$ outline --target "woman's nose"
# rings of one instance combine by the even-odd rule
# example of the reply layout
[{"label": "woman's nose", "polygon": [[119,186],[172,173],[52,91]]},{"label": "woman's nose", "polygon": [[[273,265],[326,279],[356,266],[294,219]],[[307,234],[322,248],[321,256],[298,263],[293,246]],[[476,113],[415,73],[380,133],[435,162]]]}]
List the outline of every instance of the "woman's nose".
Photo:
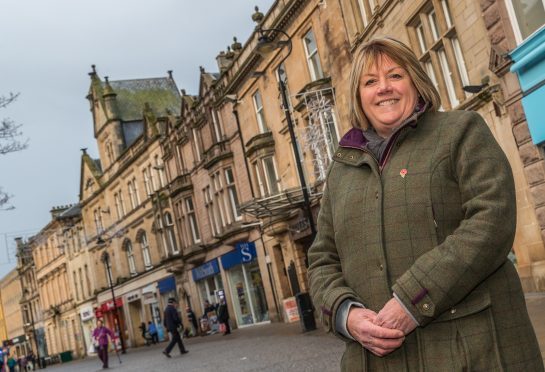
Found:
[{"label": "woman's nose", "polygon": [[388,80],[388,79],[383,78],[379,80],[378,91],[378,93],[387,93],[391,91],[391,86]]}]

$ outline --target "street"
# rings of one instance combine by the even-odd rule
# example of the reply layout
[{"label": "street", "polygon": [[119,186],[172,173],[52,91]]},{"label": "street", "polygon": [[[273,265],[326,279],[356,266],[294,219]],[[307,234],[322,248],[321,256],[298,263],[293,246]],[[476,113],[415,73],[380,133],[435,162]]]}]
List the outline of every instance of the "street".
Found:
[{"label": "street", "polygon": [[[114,352],[109,354],[110,369],[117,371],[159,371],[163,372],[174,371],[222,371],[337,371],[345,344],[333,336],[327,335],[320,329],[314,331],[303,333],[299,324],[274,323],[233,330],[231,335],[224,336],[219,334],[208,336],[183,339],[189,353],[181,356],[176,346],[171,353],[172,358],[168,359],[161,352],[167,343],[134,349],[129,349],[125,355],[121,355],[122,363],[120,364]],[[87,359],[46,367],[51,371],[76,371],[80,372],[101,370],[101,363],[98,357],[88,357]]]}]

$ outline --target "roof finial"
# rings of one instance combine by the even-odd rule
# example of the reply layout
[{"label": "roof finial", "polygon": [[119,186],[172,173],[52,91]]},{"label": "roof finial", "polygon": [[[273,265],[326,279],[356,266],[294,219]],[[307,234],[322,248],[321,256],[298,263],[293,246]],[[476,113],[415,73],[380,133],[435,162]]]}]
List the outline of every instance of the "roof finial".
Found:
[{"label": "roof finial", "polygon": [[252,16],[252,19],[255,23],[260,24],[264,17],[263,13],[259,12],[259,10],[258,6],[255,6],[255,12]]},{"label": "roof finial", "polygon": [[186,90],[185,89],[181,89],[181,92],[184,97],[186,94]]},{"label": "roof finial", "polygon": [[200,70],[201,73],[205,73],[205,68],[203,66],[199,66]]},{"label": "roof finial", "polygon": [[108,85],[109,81],[109,77],[108,76],[104,76],[105,81]]},{"label": "roof finial", "polygon": [[83,154],[87,154],[87,148],[82,148],[79,150],[81,150]]},{"label": "roof finial", "polygon": [[167,72],[170,79],[173,79],[173,75],[171,74],[173,74],[173,70],[168,70]]},{"label": "roof finial", "polygon": [[96,75],[96,65],[94,64],[91,65],[92,69],[92,72],[87,73],[89,74],[87,75],[92,76]]}]

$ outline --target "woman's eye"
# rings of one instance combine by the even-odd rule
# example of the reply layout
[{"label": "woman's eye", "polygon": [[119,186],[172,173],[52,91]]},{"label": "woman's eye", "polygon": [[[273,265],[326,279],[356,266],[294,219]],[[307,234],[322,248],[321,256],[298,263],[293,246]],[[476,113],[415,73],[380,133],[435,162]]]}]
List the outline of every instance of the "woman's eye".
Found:
[{"label": "woman's eye", "polygon": [[398,73],[390,75],[391,77],[392,78],[398,80],[404,77],[400,74],[396,74]]},{"label": "woman's eye", "polygon": [[375,83],[376,81],[376,79],[368,79],[370,80],[366,80],[364,83],[365,86],[369,86]]}]

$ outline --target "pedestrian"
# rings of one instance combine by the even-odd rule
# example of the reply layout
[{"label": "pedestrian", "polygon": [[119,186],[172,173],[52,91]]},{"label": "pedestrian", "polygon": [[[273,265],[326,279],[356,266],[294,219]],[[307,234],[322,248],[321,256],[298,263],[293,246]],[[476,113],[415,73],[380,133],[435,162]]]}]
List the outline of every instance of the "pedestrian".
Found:
[{"label": "pedestrian", "polygon": [[229,323],[229,315],[227,306],[226,301],[224,297],[221,297],[217,312],[218,312],[218,316],[217,317],[220,324],[220,329],[223,333],[223,335],[227,335],[231,333]]},{"label": "pedestrian", "polygon": [[9,369],[9,372],[15,372],[15,369],[17,364],[17,360],[10,354],[8,354],[8,358],[6,363]]},{"label": "pedestrian", "polygon": [[188,306],[190,305],[186,306],[186,315],[188,319],[190,327],[191,327],[191,336],[197,336],[199,332],[199,328],[197,318],[194,313],[190,306]]},{"label": "pedestrian", "polygon": [[158,334],[156,326],[154,322],[150,321],[148,323],[148,331],[151,337],[152,342],[155,344],[159,342],[158,338]]},{"label": "pedestrian", "polygon": [[115,338],[113,332],[109,329],[103,325],[102,319],[97,319],[97,326],[93,332],[92,336],[94,345],[99,357],[102,362],[102,368],[105,369],[109,368],[108,363],[108,354],[109,340],[113,342]]},{"label": "pedestrian", "polygon": [[444,371],[467,370],[544,371],[536,336],[529,319],[519,278],[515,269],[507,257],[514,240],[516,220],[515,186],[509,163],[485,122],[478,114],[468,111],[438,112],[441,106],[439,93],[410,48],[396,40],[386,37],[364,42],[354,54],[350,83],[350,103],[352,128],[340,141],[325,184],[315,240],[309,251],[309,279],[314,305],[319,309],[326,328],[347,342],[341,365],[341,370],[386,371]]},{"label": "pedestrian", "polygon": [[177,343],[181,354],[184,354],[188,352],[185,348],[180,335],[180,329],[184,330],[183,329],[182,322],[177,309],[178,303],[175,298],[169,298],[168,303],[164,311],[164,326],[170,334],[171,339],[165,350],[162,352],[165,356],[169,358],[171,357],[170,352]]}]

